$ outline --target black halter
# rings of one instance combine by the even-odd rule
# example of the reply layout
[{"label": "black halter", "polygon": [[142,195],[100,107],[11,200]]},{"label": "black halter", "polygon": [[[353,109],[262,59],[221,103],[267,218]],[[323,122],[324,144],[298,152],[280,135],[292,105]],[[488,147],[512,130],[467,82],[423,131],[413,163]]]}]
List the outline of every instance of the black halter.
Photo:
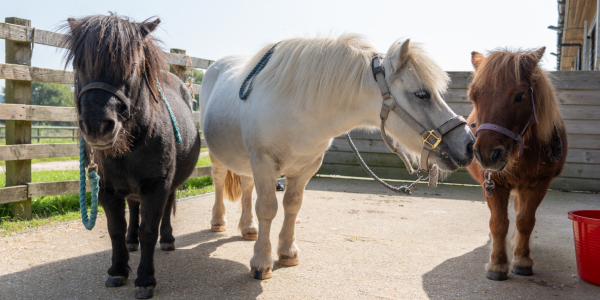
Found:
[{"label": "black halter", "polygon": [[[123,92],[111,85],[106,83],[100,82],[92,82],[83,87],[83,88],[77,95],[77,101],[78,111],[80,111],[79,106],[80,100],[83,94],[89,91],[94,90],[103,90],[112,94],[118,98],[123,104],[126,108],[126,115],[124,116],[126,120],[131,119],[131,111],[132,103],[131,99],[126,96]],[[158,99],[151,88],[147,77],[145,71],[142,75],[144,81],[152,96],[154,100],[158,103]],[[76,83],[79,82],[79,76],[77,75],[76,79]],[[132,105],[137,106],[137,100],[136,103]]]}]

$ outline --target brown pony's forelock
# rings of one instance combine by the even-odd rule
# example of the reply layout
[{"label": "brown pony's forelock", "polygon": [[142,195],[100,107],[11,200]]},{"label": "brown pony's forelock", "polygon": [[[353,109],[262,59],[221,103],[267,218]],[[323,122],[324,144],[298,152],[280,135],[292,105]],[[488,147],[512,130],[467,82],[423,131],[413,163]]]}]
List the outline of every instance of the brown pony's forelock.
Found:
[{"label": "brown pony's forelock", "polygon": [[534,89],[534,100],[539,124],[532,125],[537,139],[540,143],[545,143],[550,139],[555,127],[559,129],[563,127],[561,112],[556,98],[555,91],[550,79],[550,75],[539,67],[537,54],[532,50],[519,50],[499,49],[487,53],[488,55],[479,63],[477,68],[473,75],[473,79],[471,85],[469,86],[470,92],[474,92],[479,94],[494,93],[502,89],[519,86],[521,79],[528,78]]}]

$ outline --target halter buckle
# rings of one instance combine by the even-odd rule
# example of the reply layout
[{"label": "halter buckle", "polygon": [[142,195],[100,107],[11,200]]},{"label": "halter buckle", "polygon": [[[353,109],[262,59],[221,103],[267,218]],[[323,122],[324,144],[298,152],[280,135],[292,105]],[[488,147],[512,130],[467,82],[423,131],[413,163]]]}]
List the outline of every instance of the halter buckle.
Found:
[{"label": "halter buckle", "polygon": [[[428,144],[431,146],[431,150],[435,149],[438,146],[442,139],[442,137],[438,137],[435,133],[435,130],[428,131],[429,133],[430,134],[426,137],[422,138],[423,140],[423,145]],[[429,142],[429,138],[431,137],[434,137],[437,141],[434,143]]]}]

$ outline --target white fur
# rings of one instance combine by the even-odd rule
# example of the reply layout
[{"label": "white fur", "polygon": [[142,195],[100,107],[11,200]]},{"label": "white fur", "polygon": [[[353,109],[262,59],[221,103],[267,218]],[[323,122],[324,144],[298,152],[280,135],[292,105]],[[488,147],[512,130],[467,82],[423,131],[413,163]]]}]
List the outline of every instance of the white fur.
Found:
[{"label": "white fur", "polygon": [[[258,238],[251,264],[252,269],[265,271],[272,269],[271,246],[269,235],[271,222],[277,211],[277,201],[275,195],[275,180],[281,175],[287,175],[287,189],[284,199],[285,221],[280,235],[279,256],[297,256],[297,248],[294,243],[294,222],[300,206],[305,185],[321,164],[322,157],[334,137],[358,127],[374,128],[380,125],[379,115],[382,105],[382,97],[371,70],[371,60],[376,51],[357,35],[343,35],[337,39],[329,38],[297,38],[284,41],[279,44],[269,62],[255,80],[254,89],[246,101],[240,100],[238,93],[242,82],[272,44],[267,46],[253,57],[243,56],[229,56],[216,61],[206,72],[200,93],[203,131],[212,159],[216,159],[224,167],[239,175],[253,177],[257,191],[256,212],[259,224]],[[436,128],[455,115],[441,98],[448,84],[448,75],[425,54],[419,45],[407,41],[393,43],[384,61],[389,87],[398,104],[408,112],[426,128]],[[422,137],[391,112],[386,124],[386,131],[414,157],[422,150]],[[464,147],[470,135],[466,126],[456,138],[446,142],[455,147]],[[415,98],[413,93],[422,89],[429,91],[432,99],[425,103]],[[431,155],[430,164],[439,163],[437,155]],[[223,184],[214,183],[217,190]]]}]

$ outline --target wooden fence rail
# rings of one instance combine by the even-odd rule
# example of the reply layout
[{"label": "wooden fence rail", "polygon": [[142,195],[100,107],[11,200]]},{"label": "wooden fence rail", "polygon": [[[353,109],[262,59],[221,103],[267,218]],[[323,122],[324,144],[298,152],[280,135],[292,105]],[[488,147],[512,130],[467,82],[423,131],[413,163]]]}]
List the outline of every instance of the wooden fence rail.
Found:
[{"label": "wooden fence rail", "polygon": [[[16,218],[28,218],[31,214],[31,197],[79,193],[78,180],[70,181],[31,183],[31,159],[42,158],[77,156],[79,152],[77,143],[51,144],[31,144],[31,121],[50,121],[73,122],[77,121],[76,109],[72,107],[58,107],[31,105],[31,81],[67,84],[74,84],[74,72],[35,67],[31,66],[31,42],[60,48],[64,48],[65,34],[31,28],[31,21],[18,18],[6,18],[6,23],[0,23],[0,39],[6,39],[6,62],[0,64],[0,79],[6,79],[6,104],[0,104],[0,120],[6,120],[5,132],[6,138],[6,146],[0,146],[0,160],[6,161],[6,187],[0,189],[0,203],[12,203]],[[178,70],[189,68],[207,69],[214,61],[186,56],[184,50],[171,49],[170,53],[165,51],[165,57],[168,64],[177,66]],[[197,177],[210,175],[211,166],[196,168],[190,177]],[[194,94],[199,94],[200,84],[193,84],[192,89]],[[194,112],[194,118],[199,121],[199,112]]]}]

